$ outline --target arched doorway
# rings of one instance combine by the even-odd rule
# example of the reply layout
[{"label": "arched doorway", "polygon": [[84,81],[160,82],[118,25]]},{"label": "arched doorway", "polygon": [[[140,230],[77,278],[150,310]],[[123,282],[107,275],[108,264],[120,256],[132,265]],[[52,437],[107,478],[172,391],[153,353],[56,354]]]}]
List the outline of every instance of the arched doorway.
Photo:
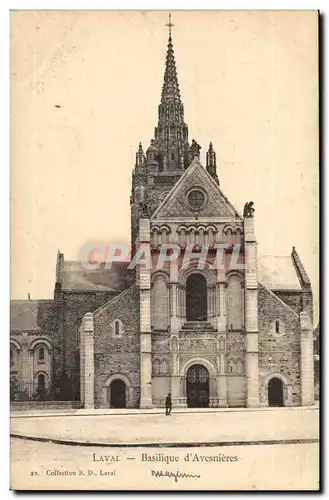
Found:
[{"label": "arched doorway", "polygon": [[124,381],[120,379],[114,379],[111,383],[109,388],[110,394],[110,407],[113,408],[126,408],[126,385]]},{"label": "arched doorway", "polygon": [[207,283],[205,278],[201,274],[197,273],[194,273],[188,277],[186,283],[186,315],[187,321],[207,321]]},{"label": "arched doorway", "polygon": [[268,405],[272,407],[280,407],[284,406],[283,397],[283,386],[282,382],[279,378],[273,377],[275,378],[270,379],[268,383]]},{"label": "arched doorway", "polygon": [[186,387],[187,401],[187,405],[189,408],[204,407],[209,407],[209,374],[208,370],[204,366],[199,364],[195,364],[190,367],[187,372]]}]

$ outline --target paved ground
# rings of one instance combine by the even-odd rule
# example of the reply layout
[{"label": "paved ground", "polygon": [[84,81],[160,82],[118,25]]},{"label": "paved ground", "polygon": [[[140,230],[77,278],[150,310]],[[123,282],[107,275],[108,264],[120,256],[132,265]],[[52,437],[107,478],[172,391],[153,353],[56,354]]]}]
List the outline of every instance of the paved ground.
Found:
[{"label": "paved ground", "polygon": [[141,413],[135,412],[122,415],[99,412],[89,416],[82,413],[72,413],[65,415],[56,414],[40,416],[14,416],[11,420],[11,431],[12,435],[73,442],[112,445],[136,445],[155,444],[220,443],[298,440],[316,440],[319,436],[319,412],[317,408],[310,409],[294,408],[277,408],[264,410],[217,411],[172,413],[171,417],[167,417],[162,413]]},{"label": "paved ground", "polygon": [[[174,449],[166,448],[96,448],[80,446],[70,446],[12,439],[11,448],[11,489],[58,490],[137,490],[275,490],[318,490],[318,444],[301,444],[242,446]],[[101,462],[99,457],[106,456],[114,458],[115,462]],[[144,459],[159,456],[162,462],[149,462]]]}]

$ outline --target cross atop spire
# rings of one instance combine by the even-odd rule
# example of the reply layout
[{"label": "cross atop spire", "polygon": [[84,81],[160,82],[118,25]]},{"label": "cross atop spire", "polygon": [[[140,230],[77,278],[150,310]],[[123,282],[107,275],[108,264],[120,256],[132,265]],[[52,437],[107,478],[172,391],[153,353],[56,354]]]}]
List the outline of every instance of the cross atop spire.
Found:
[{"label": "cross atop spire", "polygon": [[171,20],[171,14],[169,14],[169,21],[166,25],[169,29],[169,35],[167,51],[165,70],[164,78],[164,82],[162,90],[162,96],[161,100],[162,102],[170,100],[171,101],[175,100],[176,102],[180,102],[180,94],[178,80],[177,76],[175,59],[171,35],[171,28],[174,26]]},{"label": "cross atop spire", "polygon": [[171,13],[169,13],[169,20],[167,24],[164,26],[167,26],[169,29],[169,39],[171,39],[171,31],[172,27],[176,26],[171,22]]}]

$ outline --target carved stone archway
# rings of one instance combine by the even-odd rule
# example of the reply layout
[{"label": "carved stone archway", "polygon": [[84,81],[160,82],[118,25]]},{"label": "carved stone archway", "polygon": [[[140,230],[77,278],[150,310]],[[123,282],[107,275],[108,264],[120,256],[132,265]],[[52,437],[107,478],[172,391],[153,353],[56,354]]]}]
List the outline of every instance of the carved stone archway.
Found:
[{"label": "carved stone archway", "polygon": [[102,390],[103,396],[103,403],[105,407],[110,407],[111,399],[111,392],[114,387],[115,381],[119,381],[123,384],[125,384],[125,407],[129,409],[132,398],[132,385],[129,379],[126,375],[122,374],[111,374],[106,380]]}]

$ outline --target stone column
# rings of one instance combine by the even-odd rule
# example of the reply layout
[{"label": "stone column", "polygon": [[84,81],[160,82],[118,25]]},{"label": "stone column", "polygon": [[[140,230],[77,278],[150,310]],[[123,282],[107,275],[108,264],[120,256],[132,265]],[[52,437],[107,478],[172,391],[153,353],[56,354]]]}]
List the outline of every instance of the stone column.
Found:
[{"label": "stone column", "polygon": [[216,327],[219,332],[227,332],[227,287],[225,275],[225,270],[219,269],[217,270],[216,287],[216,291],[217,295],[216,300],[217,309],[216,318]]},{"label": "stone column", "polygon": [[313,345],[313,330],[311,320],[306,312],[302,311],[300,314],[301,336],[300,378],[301,382],[301,406],[309,406],[314,404],[314,368]]},{"label": "stone column", "polygon": [[170,288],[171,294],[170,292],[171,302],[171,316],[170,329],[172,333],[178,333],[180,329],[181,325],[181,320],[178,316],[177,306],[178,302],[177,296],[178,292],[178,264],[177,259],[173,259],[175,260],[170,261]]},{"label": "stone column", "polygon": [[179,337],[175,335],[171,337],[171,341],[170,346],[172,363],[171,380],[171,389],[172,403],[175,408],[179,407],[183,407],[185,406],[184,402],[184,398],[181,389],[181,377],[179,373]]},{"label": "stone column", "polygon": [[218,407],[227,407],[227,385],[226,362],[225,356],[226,348],[226,338],[227,334],[222,332],[220,336],[217,340],[217,343],[219,355],[219,369],[217,379],[218,401]]},{"label": "stone column", "polygon": [[93,314],[89,312],[85,314],[83,319],[80,338],[80,353],[81,373],[80,384],[81,400],[85,409],[94,409],[94,321]]},{"label": "stone column", "polygon": [[246,342],[246,361],[247,407],[259,407],[259,380],[258,357],[258,290],[257,267],[257,245],[254,228],[254,218],[244,218],[244,237],[245,259],[245,320]]},{"label": "stone column", "polygon": [[[152,348],[151,343],[151,276],[150,265],[146,266],[140,264],[139,269],[140,310],[140,408],[152,408],[152,363],[151,352]],[[150,220],[147,218],[140,219],[139,240],[142,245],[150,245]]]},{"label": "stone column", "polygon": [[31,359],[30,351],[29,349],[27,333],[23,332],[23,338],[21,344],[21,365],[22,369],[21,374],[19,372],[18,376],[21,377],[21,382],[20,386],[22,391],[27,391],[30,398],[33,394],[33,363],[32,366],[32,372],[31,369],[31,361],[33,362],[33,358]]}]

